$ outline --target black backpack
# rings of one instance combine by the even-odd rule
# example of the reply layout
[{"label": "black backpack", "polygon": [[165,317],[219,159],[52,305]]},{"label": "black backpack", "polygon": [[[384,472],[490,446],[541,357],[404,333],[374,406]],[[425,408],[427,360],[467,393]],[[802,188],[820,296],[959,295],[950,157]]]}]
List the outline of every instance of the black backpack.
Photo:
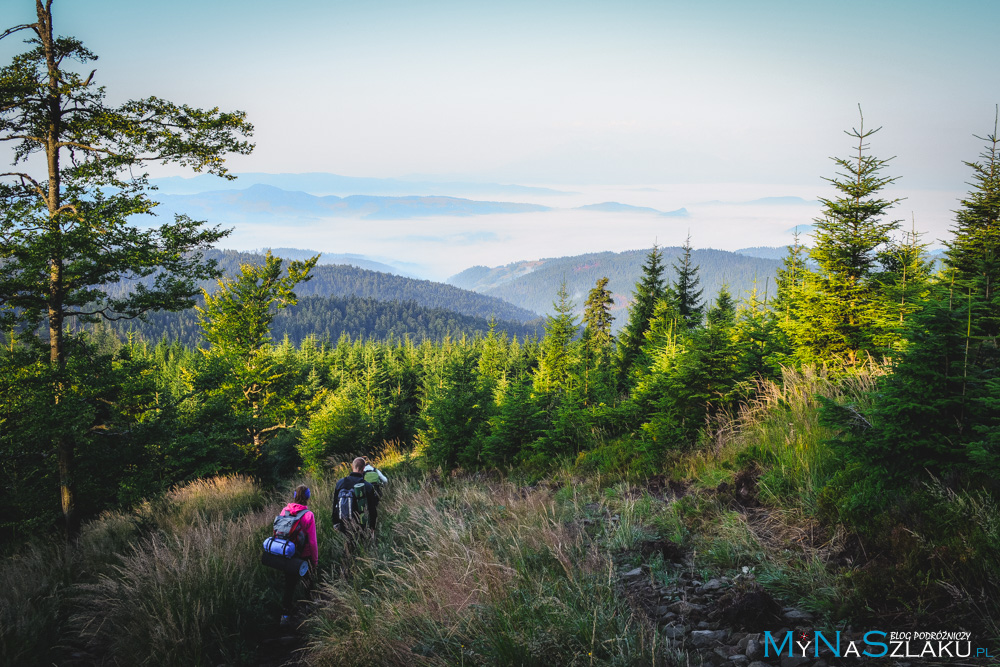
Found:
[{"label": "black backpack", "polygon": [[354,521],[362,527],[368,527],[367,499],[365,492],[365,482],[361,481],[351,485],[348,481],[338,493],[336,508],[338,516],[333,518],[346,526],[349,522]]}]

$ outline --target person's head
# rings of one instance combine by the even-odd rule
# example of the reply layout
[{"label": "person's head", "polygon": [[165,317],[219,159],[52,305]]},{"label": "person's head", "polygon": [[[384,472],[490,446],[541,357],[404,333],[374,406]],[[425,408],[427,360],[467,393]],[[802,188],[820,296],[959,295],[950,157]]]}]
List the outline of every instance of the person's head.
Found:
[{"label": "person's head", "polygon": [[363,457],[359,457],[354,459],[352,463],[352,472],[363,472],[366,462]]},{"label": "person's head", "polygon": [[304,485],[298,485],[293,492],[293,501],[303,505],[307,505],[310,495],[310,491],[308,487]]}]

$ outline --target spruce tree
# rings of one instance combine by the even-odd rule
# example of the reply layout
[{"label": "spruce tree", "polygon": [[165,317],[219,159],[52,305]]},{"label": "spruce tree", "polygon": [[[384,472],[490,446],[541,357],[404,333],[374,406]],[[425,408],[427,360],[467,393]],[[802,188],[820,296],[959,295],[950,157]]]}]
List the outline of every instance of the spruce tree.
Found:
[{"label": "spruce tree", "polygon": [[606,384],[608,365],[613,343],[611,327],[614,318],[610,312],[614,302],[611,292],[607,289],[608,277],[601,277],[590,292],[585,304],[584,315],[585,330],[582,337],[584,361],[584,395],[586,400],[594,393],[594,389],[602,387]]},{"label": "spruce tree", "polygon": [[557,293],[558,300],[554,304],[555,315],[547,318],[540,362],[535,374],[535,390],[540,393],[557,393],[567,391],[571,382],[571,375],[575,365],[573,341],[578,332],[578,325],[573,310],[574,306],[568,294],[564,280]]},{"label": "spruce tree", "polygon": [[793,243],[787,247],[787,253],[783,259],[782,267],[777,270],[776,279],[776,294],[771,303],[772,310],[778,315],[783,325],[790,324],[795,311],[794,306],[804,281],[807,270],[806,261],[808,250],[800,241],[800,236],[797,226],[793,238]]},{"label": "spruce tree", "polygon": [[885,344],[889,346],[898,341],[900,331],[909,317],[920,309],[927,296],[931,277],[933,262],[927,258],[927,249],[929,244],[922,242],[922,234],[913,226],[910,231],[904,232],[900,241],[892,241],[880,255],[882,265],[885,270],[882,276],[882,289],[886,298],[886,304],[892,320],[896,326],[889,332],[890,338]]},{"label": "spruce tree", "polygon": [[696,328],[689,336],[659,380],[653,383],[660,391],[653,404],[653,411],[643,429],[659,449],[673,444],[688,445],[693,443],[706,418],[729,404],[736,381],[737,363],[737,349],[734,338],[736,311],[735,304],[727,289],[723,287],[708,314],[705,326]]},{"label": "spruce tree", "polygon": [[815,242],[809,254],[818,270],[806,273],[802,299],[797,310],[798,321],[793,323],[801,356],[807,361],[823,361],[838,358],[848,365],[857,364],[865,354],[881,355],[886,352],[885,331],[893,325],[882,287],[880,253],[886,248],[899,225],[899,220],[886,220],[886,214],[900,199],[885,199],[880,196],[882,190],[898,179],[880,174],[891,159],[880,159],[869,154],[869,138],[881,128],[866,131],[862,115],[860,126],[845,133],[856,140],[856,153],[849,158],[832,158],[840,170],[834,178],[826,178],[840,194],[835,199],[819,198],[824,206],[823,215],[815,220]]},{"label": "spruce tree", "polygon": [[622,388],[629,386],[629,372],[635,362],[644,342],[644,336],[649,327],[657,302],[665,296],[664,267],[662,253],[655,244],[642,267],[642,276],[636,285],[626,324],[619,335],[617,362],[619,384]]},{"label": "spruce tree", "polygon": [[683,253],[679,264],[673,264],[676,276],[672,286],[676,310],[681,320],[689,330],[698,326],[701,322],[705,306],[702,301],[703,289],[698,289],[700,281],[698,274],[699,267],[693,265],[691,255],[692,250],[690,234],[689,234],[682,249]]},{"label": "spruce tree", "polygon": [[780,326],[781,315],[774,309],[770,309],[755,285],[737,309],[735,332],[736,345],[738,352],[737,377],[740,382],[748,383],[747,388],[751,388],[749,383],[757,378],[761,378],[776,381],[781,379],[781,367],[789,361],[789,349],[787,338]]},{"label": "spruce tree", "polygon": [[979,294],[986,308],[977,318],[987,334],[994,336],[1000,334],[1000,146],[995,118],[994,132],[984,137],[977,137],[987,142],[978,162],[965,162],[973,171],[973,189],[961,202],[961,208],[957,211],[953,231],[953,239],[946,243],[946,263],[953,273],[956,283]]}]

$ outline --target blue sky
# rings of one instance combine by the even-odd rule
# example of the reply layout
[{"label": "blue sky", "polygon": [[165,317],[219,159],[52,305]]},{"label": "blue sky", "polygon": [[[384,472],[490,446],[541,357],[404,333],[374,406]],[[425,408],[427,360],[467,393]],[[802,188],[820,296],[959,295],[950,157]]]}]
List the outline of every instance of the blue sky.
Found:
[{"label": "blue sky", "polygon": [[[78,36],[101,57],[97,74],[114,98],[157,94],[177,101],[246,109],[257,127],[255,155],[233,164],[243,171],[329,171],[348,175],[399,176],[422,174],[509,181],[565,183],[671,183],[698,182],[817,183],[832,170],[827,157],[850,150],[842,131],[857,123],[857,103],[862,104],[868,124],[885,126],[871,143],[876,154],[896,157],[894,168],[909,188],[961,189],[967,176],[961,160],[974,158],[980,144],[971,135],[989,132],[1000,91],[993,30],[1000,15],[1000,3],[992,1],[921,2],[917,1],[599,2],[397,2],[393,1],[276,3],[253,0],[180,0],[169,3],[110,0],[56,0],[57,31]],[[32,18],[33,1],[7,0],[0,15],[5,26]],[[16,45],[8,39],[1,49],[5,59]]]}]

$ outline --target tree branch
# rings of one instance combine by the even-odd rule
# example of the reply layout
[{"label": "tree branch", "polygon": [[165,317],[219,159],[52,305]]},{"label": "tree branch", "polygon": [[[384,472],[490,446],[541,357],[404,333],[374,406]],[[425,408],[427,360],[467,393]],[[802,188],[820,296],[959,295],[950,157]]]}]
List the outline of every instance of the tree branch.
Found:
[{"label": "tree branch", "polygon": [[107,314],[106,309],[102,309],[94,311],[67,311],[64,313],[64,317],[87,316],[99,315],[107,321],[115,321],[135,319],[149,310],[148,308],[141,311],[143,312],[132,315],[122,315],[114,316]]},{"label": "tree branch", "polygon": [[34,189],[44,201],[46,194],[38,182],[29,175],[21,172],[8,172],[6,173],[0,173],[0,177],[7,176],[14,176],[19,177],[22,181],[23,186],[25,180],[30,181]]},{"label": "tree branch", "polygon": [[97,147],[91,146],[77,142],[68,141],[66,142],[60,142],[56,144],[56,148],[69,147],[73,147],[84,150],[109,154],[114,154],[110,150]]},{"label": "tree branch", "polygon": [[6,30],[0,35],[0,40],[4,39],[4,38],[21,30],[28,29],[32,29],[37,32],[38,28],[38,24],[37,23],[33,24],[26,24],[13,27]]},{"label": "tree branch", "polygon": [[0,141],[27,140],[33,141],[39,143],[44,143],[44,139],[28,135],[8,135],[6,136],[0,137]]}]

